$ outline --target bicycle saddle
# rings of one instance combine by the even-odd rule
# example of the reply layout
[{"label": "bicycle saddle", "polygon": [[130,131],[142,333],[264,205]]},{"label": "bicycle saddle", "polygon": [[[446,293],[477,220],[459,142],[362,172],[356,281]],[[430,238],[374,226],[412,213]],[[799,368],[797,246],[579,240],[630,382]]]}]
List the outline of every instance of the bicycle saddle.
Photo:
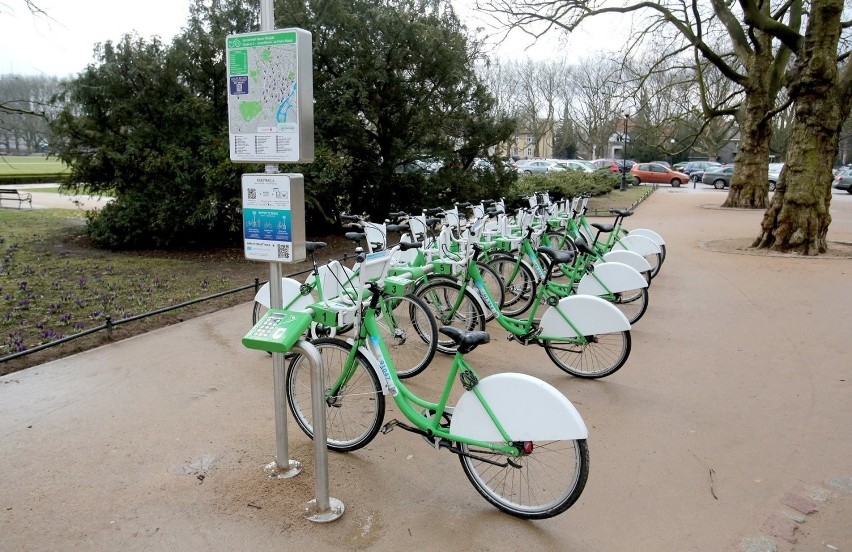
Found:
[{"label": "bicycle saddle", "polygon": [[326,242],[318,242],[306,241],[305,244],[306,252],[309,253],[328,246]]},{"label": "bicycle saddle", "polygon": [[600,231],[606,233],[612,232],[614,229],[614,225],[612,224],[592,223],[591,226],[598,229]]},{"label": "bicycle saddle", "polygon": [[358,242],[362,240],[366,239],[366,233],[360,232],[346,232],[344,236],[347,239]]},{"label": "bicycle saddle", "polygon": [[624,217],[631,216],[634,212],[627,210],[614,209],[610,209],[610,213],[620,216]]},{"label": "bicycle saddle", "polygon": [[585,240],[581,238],[577,238],[574,243],[578,250],[583,253],[588,254],[594,255],[595,251],[591,248]]},{"label": "bicycle saddle", "polygon": [[574,259],[574,255],[573,251],[567,250],[558,250],[548,247],[540,246],[536,251],[548,257],[559,264],[571,264]]},{"label": "bicycle saddle", "polygon": [[410,228],[408,224],[387,224],[386,227],[387,232],[401,233],[409,230]]},{"label": "bicycle saddle", "polygon": [[488,333],[484,331],[473,331],[465,332],[454,327],[450,326],[442,326],[439,331],[453,340],[458,345],[457,351],[465,355],[475,349],[478,345],[490,342],[490,337]]}]

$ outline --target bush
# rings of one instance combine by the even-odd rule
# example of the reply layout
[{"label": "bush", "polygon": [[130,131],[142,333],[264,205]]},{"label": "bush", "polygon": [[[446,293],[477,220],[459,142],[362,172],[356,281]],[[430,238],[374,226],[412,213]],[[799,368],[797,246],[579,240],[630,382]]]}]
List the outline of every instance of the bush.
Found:
[{"label": "bush", "polygon": [[525,175],[520,177],[510,191],[510,196],[517,197],[527,196],[538,191],[548,191],[554,198],[565,197],[574,197],[584,194],[589,194],[593,196],[604,195],[620,187],[621,179],[620,175],[616,175],[605,171],[598,171],[591,173],[576,171],[565,171],[561,172],[554,172],[541,175]]}]

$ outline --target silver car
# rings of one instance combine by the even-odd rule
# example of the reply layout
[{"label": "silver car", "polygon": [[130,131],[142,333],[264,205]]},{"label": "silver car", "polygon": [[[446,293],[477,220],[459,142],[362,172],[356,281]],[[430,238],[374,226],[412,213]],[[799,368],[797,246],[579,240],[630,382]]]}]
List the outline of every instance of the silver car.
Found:
[{"label": "silver car", "polygon": [[729,186],[731,178],[733,174],[734,168],[733,164],[732,164],[709,168],[705,170],[701,178],[701,183],[711,185],[717,189],[723,189]]},{"label": "silver car", "polygon": [[567,170],[564,168],[559,166],[557,162],[552,160],[531,160],[518,164],[517,172],[524,174],[544,174],[550,172]]}]

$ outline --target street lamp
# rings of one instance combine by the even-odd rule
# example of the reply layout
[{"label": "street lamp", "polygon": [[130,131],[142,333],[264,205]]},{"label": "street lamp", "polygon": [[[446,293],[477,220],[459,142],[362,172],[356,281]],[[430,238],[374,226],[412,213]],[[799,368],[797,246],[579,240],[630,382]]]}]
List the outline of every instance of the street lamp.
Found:
[{"label": "street lamp", "polygon": [[674,148],[676,141],[673,137],[672,139],[670,139],[671,148],[670,159],[672,167],[674,166],[674,159],[675,157]]},{"label": "street lamp", "polygon": [[624,115],[625,120],[624,124],[623,147],[623,155],[622,176],[620,191],[625,191],[627,187],[626,182],[626,171],[627,149],[627,130],[629,117],[629,113],[625,112]]}]

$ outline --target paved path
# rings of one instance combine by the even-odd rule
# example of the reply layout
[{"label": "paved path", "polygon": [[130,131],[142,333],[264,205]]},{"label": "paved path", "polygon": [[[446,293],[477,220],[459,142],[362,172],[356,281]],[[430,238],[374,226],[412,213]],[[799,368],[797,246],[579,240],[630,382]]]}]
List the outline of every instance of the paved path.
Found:
[{"label": "paved path", "polygon": [[[762,213],[701,208],[722,203],[724,192],[660,188],[628,222],[658,230],[668,241],[668,258],[652,286],[648,313],[633,328],[633,351],[625,367],[605,381],[578,381],[558,371],[541,350],[504,341],[505,331],[489,326],[494,340],[469,356],[483,374],[510,370],[525,371],[558,387],[576,404],[590,429],[591,476],[583,496],[568,512],[550,521],[526,522],[498,513],[471,488],[455,458],[400,430],[378,437],[369,447],[348,455],[330,455],[331,494],[346,504],[345,516],[332,524],[314,525],[302,518],[301,509],[314,495],[312,444],[290,420],[290,455],[306,464],[302,475],[287,481],[268,480],[261,469],[275,455],[271,365],[268,355],[242,348],[239,340],[249,327],[250,305],[243,305],[0,378],[0,550],[387,550],[734,551],[849,550],[852,546],[852,428],[849,291],[852,260],[758,257],[714,252],[701,247],[702,241],[755,236]],[[852,195],[835,195],[830,239],[852,242]],[[411,383],[415,391],[433,394],[447,361],[442,359]]]},{"label": "paved path", "polygon": [[[51,208],[56,209],[75,209],[88,210],[101,208],[112,199],[104,196],[80,195],[76,194],[72,195],[60,194],[55,192],[39,191],[47,188],[54,189],[58,187],[58,183],[52,184],[40,184],[14,185],[10,187],[31,193],[33,197],[32,208],[37,209]],[[18,208],[17,203],[6,202],[1,206],[4,208]],[[25,204],[21,208],[29,208],[29,205]]]}]

